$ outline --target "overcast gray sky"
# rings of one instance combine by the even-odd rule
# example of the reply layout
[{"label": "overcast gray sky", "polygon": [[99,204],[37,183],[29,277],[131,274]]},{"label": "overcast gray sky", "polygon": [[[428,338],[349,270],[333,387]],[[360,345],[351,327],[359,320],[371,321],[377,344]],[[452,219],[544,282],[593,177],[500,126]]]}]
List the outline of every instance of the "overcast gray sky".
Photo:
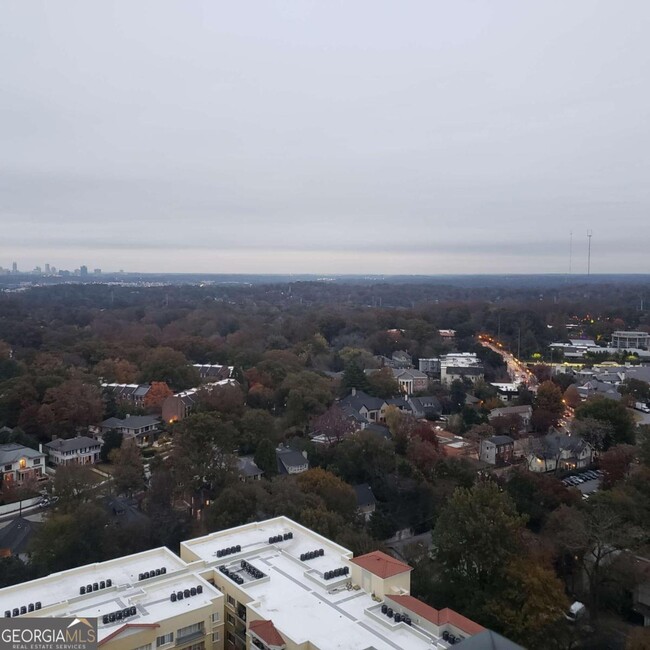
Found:
[{"label": "overcast gray sky", "polygon": [[586,231],[592,229],[592,272],[650,272],[650,2],[646,0],[482,0],[344,0],[176,1],[0,0],[0,264],[78,266],[147,271],[381,273],[567,272],[569,265],[569,232],[573,231],[573,271],[586,271]]}]

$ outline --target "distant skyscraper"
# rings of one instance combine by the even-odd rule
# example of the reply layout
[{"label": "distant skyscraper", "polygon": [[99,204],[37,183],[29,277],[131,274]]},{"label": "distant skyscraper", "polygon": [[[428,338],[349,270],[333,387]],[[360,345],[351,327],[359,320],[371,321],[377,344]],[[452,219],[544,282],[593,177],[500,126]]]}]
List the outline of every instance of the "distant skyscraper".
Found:
[{"label": "distant skyscraper", "polygon": [[88,270],[87,266],[83,265],[79,268],[80,276],[87,276],[88,274]]},{"label": "distant skyscraper", "polygon": [[44,269],[45,267],[45,273],[48,274],[50,273],[50,264],[48,263],[46,263]]}]

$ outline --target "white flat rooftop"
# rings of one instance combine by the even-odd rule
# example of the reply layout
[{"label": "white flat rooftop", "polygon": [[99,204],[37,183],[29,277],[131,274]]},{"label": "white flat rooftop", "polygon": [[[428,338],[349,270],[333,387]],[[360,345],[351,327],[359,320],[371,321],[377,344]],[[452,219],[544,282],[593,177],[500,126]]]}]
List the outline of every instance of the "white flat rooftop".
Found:
[{"label": "white flat rooftop", "polygon": [[143,586],[150,582],[146,580],[139,582],[139,574],[148,571],[165,568],[167,575],[186,568],[186,564],[180,558],[166,548],[159,548],[129,556],[53,574],[43,578],[5,588],[0,590],[0,618],[6,610],[13,611],[14,608],[27,607],[31,603],[40,602],[43,609],[78,599],[84,599],[89,597],[80,595],[80,587],[94,584],[111,579],[112,587],[93,591],[90,596],[91,600],[106,598],[117,590],[134,585]]},{"label": "white flat rooftop", "polygon": [[270,581],[260,582],[246,587],[247,594],[254,599],[248,606],[259,614],[262,618],[272,620],[275,626],[287,637],[298,644],[310,641],[316,647],[326,650],[360,650],[370,648],[378,650],[431,650],[439,639],[426,636],[404,623],[396,624],[386,617],[366,613],[369,608],[377,609],[378,603],[362,590],[347,589],[343,586],[336,589],[329,589],[311,580],[305,578],[304,571],[300,564],[276,549],[268,549],[254,564],[270,576]]}]

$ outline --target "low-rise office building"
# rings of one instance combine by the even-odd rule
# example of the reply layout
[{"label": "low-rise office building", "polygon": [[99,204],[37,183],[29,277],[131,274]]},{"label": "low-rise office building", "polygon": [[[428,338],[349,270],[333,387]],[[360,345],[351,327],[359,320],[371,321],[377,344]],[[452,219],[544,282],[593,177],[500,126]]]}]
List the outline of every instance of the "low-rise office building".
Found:
[{"label": "low-rise office building", "polygon": [[254,648],[265,650],[396,650],[444,650],[455,642],[480,633],[485,629],[453,610],[432,608],[410,595],[410,566],[379,551],[354,558],[352,552],[283,516],[215,533],[181,543],[180,558],[165,547],[74,569],[0,590],[0,611],[6,618],[60,616],[82,618],[97,617],[99,646],[111,650],[212,650]]}]

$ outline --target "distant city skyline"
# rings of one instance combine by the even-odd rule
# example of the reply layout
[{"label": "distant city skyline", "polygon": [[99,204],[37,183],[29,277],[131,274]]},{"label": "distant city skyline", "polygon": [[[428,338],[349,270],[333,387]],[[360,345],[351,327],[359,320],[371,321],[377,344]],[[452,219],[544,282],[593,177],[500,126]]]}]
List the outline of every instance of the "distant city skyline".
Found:
[{"label": "distant city skyline", "polygon": [[645,27],[650,19],[650,2],[631,0],[624,7],[602,0],[526,3],[515,0],[393,3],[386,0],[222,3],[145,0],[127,5],[63,0],[53,4],[6,0],[0,25],[0,56],[11,64],[0,67],[0,224],[0,259],[18,260],[25,269],[48,262],[58,268],[76,268],[82,258],[101,268],[139,272],[440,274],[445,273],[545,273],[588,272],[587,232],[591,230],[591,274],[650,272],[650,185],[650,133],[645,122],[650,110],[650,44]]}]

